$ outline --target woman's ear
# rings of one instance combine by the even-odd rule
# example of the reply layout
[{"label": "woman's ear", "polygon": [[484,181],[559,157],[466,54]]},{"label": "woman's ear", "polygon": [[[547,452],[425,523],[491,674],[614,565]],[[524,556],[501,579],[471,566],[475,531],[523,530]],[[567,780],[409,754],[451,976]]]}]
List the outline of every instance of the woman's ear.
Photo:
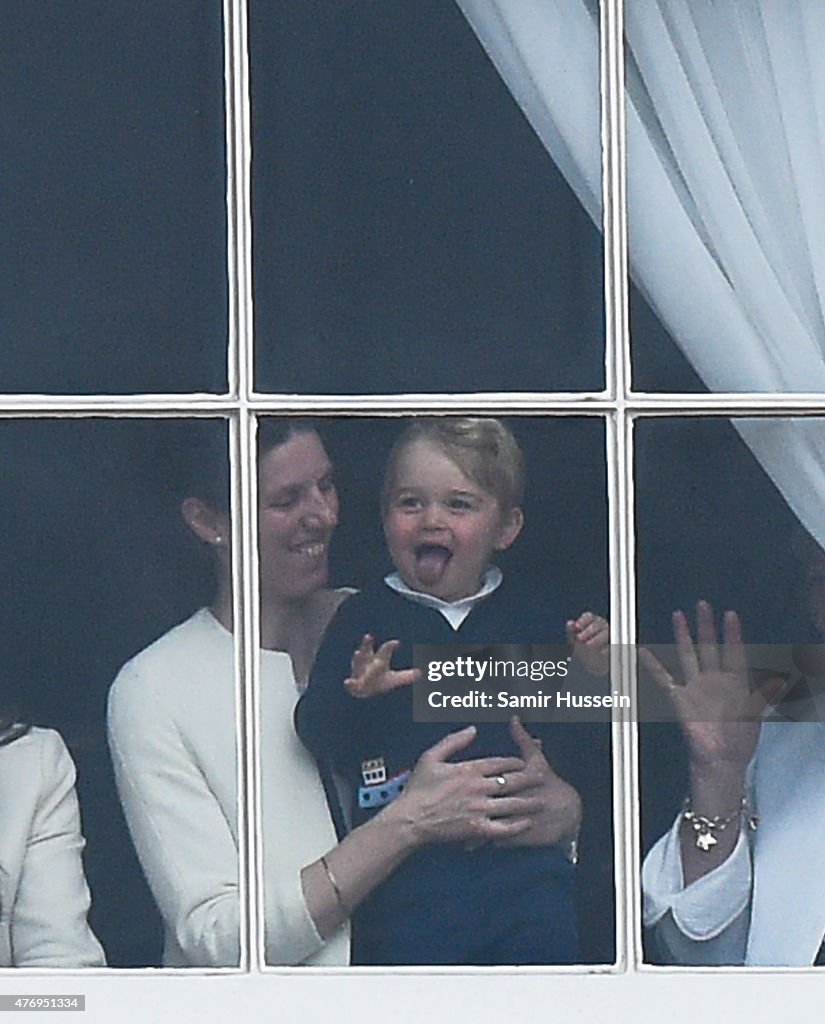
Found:
[{"label": "woman's ear", "polygon": [[181,515],[190,530],[202,541],[214,547],[227,547],[230,540],[230,525],[228,513],[218,512],[201,499],[193,497],[188,497],[181,503]]},{"label": "woman's ear", "polygon": [[507,549],[516,539],[520,533],[524,522],[524,517],[522,511],[519,507],[514,507],[503,514],[499,536],[493,550],[502,551]]}]

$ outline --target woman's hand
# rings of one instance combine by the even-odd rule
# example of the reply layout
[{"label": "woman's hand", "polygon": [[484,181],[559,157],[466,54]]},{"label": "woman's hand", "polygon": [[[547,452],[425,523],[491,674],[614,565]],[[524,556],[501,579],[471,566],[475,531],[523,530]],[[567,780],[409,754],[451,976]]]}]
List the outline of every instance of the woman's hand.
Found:
[{"label": "woman's hand", "polygon": [[525,845],[544,845],[557,842],[572,825],[574,834],[580,815],[578,795],[551,771],[538,745],[515,720],[510,729],[524,757],[490,757],[455,763],[449,760],[473,743],[477,729],[473,726],[448,735],[421,755],[403,793],[371,819],[348,834],[339,845],[301,871],[301,881],[308,909],[321,935],[329,936],[366,896],[409,856],[430,843],[462,842],[471,847],[489,842],[516,843],[523,836]]},{"label": "woman's hand", "polygon": [[344,682],[344,686],[351,696],[358,698],[369,698],[415,682],[422,675],[418,669],[395,670],[391,668],[391,659],[394,652],[400,644],[400,640],[389,640],[382,644],[376,652],[374,638],[369,634],[365,634],[360,645],[353,654],[351,661],[351,675]]},{"label": "woman's hand", "polygon": [[713,611],[707,602],[701,601],[696,606],[697,640],[695,645],[683,611],[674,612],[673,623],[678,657],[685,683],[680,686],[650,651],[640,649],[640,660],[659,685],[670,697],[687,741],[693,771],[732,769],[743,774],[753,754],[759,733],[761,717],[767,705],[775,699],[783,684],[783,680],[771,680],[751,693],[739,618],[732,610],[723,616],[723,638],[721,646],[717,640]]},{"label": "woman's hand", "polygon": [[539,808],[532,817],[528,828],[516,835],[497,841],[500,846],[549,846],[565,843],[573,849],[581,825],[582,806],[578,791],[556,774],[544,755],[540,741],[530,735],[516,716],[510,722],[511,735],[518,746],[525,764],[524,769],[515,776],[508,776],[506,789],[513,790],[517,785],[523,795],[530,794],[539,800]]},{"label": "woman's hand", "polygon": [[525,761],[513,756],[490,757],[454,763],[449,760],[472,743],[476,734],[475,726],[449,734],[422,755],[411,775],[403,794],[385,809],[381,814],[402,816],[413,831],[417,846],[437,842],[478,842],[513,839],[530,829],[535,817],[542,809],[542,799],[536,792],[536,772],[534,766],[528,773]]},{"label": "woman's hand", "polygon": [[649,650],[640,649],[640,659],[656,681],[670,696],[688,745],[690,784],[690,805],[693,813],[706,819],[733,822],[739,817],[739,828],[709,829],[710,841],[701,842],[689,821],[683,819],[681,832],[682,872],[686,886],[722,864],[734,850],[739,837],[747,766],[755,750],[764,709],[778,697],[785,680],[773,679],[751,692],[739,617],[730,610],[723,617],[721,646],[717,640],[713,611],[707,602],[699,602],[696,609],[698,641],[694,644],[685,616],[681,611],[674,613],[673,622],[678,656],[685,683],[680,686]]}]

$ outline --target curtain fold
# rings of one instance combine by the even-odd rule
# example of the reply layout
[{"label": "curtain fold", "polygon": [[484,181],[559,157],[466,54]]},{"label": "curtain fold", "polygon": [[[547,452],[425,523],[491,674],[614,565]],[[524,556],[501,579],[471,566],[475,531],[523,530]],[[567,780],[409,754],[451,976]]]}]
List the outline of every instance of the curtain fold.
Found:
[{"label": "curtain fold", "polygon": [[[825,5],[820,0],[626,0],[629,257],[634,280],[711,391],[796,392],[825,391]],[[599,72],[598,21],[592,0],[455,0],[539,136],[595,222],[600,223]],[[825,427],[820,420],[739,419],[732,422],[804,525],[825,547]]]}]

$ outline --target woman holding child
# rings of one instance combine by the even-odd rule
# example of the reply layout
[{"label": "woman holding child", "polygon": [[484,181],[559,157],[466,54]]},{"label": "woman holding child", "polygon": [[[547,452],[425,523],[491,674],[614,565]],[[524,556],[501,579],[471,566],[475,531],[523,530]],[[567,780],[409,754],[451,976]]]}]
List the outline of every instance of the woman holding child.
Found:
[{"label": "woman holding child", "polygon": [[[349,962],[348,918],[359,904],[406,861],[431,844],[531,842],[551,847],[576,831],[581,811],[577,793],[550,769],[537,743],[514,725],[515,746],[456,764],[454,758],[473,755],[474,727],[442,735],[418,757],[403,793],[337,843],[318,766],[294,734],[291,717],[325,630],[338,608],[351,600],[352,591],[326,589],[328,547],[337,522],[338,504],[330,463],[319,436],[311,424],[261,422],[259,434],[259,535],[261,612],[261,737],[266,961],[275,964],[343,964]],[[125,666],[112,688],[109,707],[110,739],[121,798],[137,850],[166,925],[165,963],[172,965],[236,966],[239,958],[238,853],[231,571],[226,481],[218,485],[188,483],[182,510],[187,525],[212,553],[218,583],[214,603],[171,631]]]}]

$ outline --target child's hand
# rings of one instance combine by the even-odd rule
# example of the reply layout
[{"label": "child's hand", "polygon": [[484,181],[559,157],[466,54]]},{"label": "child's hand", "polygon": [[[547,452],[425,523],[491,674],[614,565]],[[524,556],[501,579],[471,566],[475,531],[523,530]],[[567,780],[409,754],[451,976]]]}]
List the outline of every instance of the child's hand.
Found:
[{"label": "child's hand", "polygon": [[569,620],[566,624],[567,637],[576,658],[591,675],[602,677],[608,675],[610,666],[609,631],[609,624],[606,619],[586,610],[575,620]]},{"label": "child's hand", "polygon": [[351,676],[344,681],[344,685],[351,696],[358,698],[369,698],[415,682],[422,675],[419,669],[394,670],[390,666],[392,655],[400,644],[400,640],[389,640],[382,644],[376,652],[373,637],[366,633],[359,647],[355,650],[351,662]]}]

